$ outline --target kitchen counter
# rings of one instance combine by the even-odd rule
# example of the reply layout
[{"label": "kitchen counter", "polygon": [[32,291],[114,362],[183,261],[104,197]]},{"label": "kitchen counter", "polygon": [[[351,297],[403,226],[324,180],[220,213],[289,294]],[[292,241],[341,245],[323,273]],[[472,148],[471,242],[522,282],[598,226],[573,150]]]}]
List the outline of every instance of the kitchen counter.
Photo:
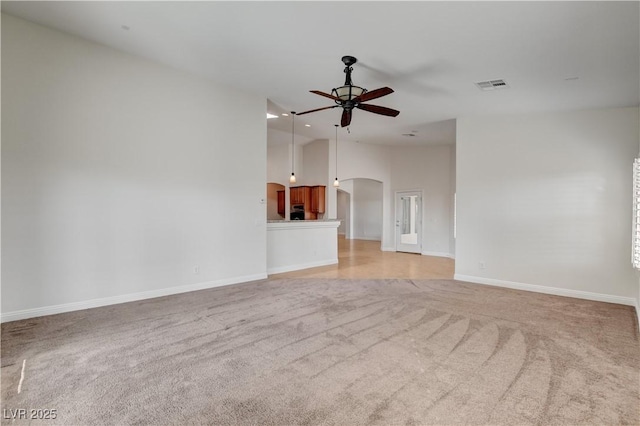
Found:
[{"label": "kitchen counter", "polygon": [[335,221],[340,222],[340,220],[336,219],[322,219],[302,220],[292,220],[279,219],[275,220],[267,220],[267,223],[271,223],[292,222],[337,222]]},{"label": "kitchen counter", "polygon": [[304,226],[327,227],[331,227],[335,224],[340,225],[340,221],[336,219],[321,219],[317,220],[267,220],[267,228],[272,227],[284,227],[291,226],[296,227]]},{"label": "kitchen counter", "polygon": [[337,242],[337,230],[341,222],[336,219],[324,219],[322,220],[269,220],[267,224],[267,270],[268,274],[280,273],[309,268],[334,264],[338,263]]}]

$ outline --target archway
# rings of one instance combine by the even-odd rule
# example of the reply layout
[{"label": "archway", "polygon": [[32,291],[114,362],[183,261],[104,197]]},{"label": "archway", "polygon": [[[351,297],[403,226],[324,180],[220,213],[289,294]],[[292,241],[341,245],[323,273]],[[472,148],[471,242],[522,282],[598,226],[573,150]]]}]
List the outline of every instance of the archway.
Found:
[{"label": "archway", "polygon": [[[277,183],[269,182],[267,185],[267,220],[281,220],[285,219],[285,212],[284,208],[285,204],[284,197],[285,186]],[[278,208],[278,191],[282,191],[281,209]]]}]

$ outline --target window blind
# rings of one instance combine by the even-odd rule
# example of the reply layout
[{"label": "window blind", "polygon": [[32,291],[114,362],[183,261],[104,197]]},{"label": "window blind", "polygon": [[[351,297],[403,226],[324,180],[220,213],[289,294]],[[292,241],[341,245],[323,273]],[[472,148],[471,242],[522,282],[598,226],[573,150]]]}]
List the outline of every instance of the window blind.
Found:
[{"label": "window blind", "polygon": [[640,158],[635,158],[633,165],[633,216],[632,239],[632,262],[635,269],[640,269]]}]

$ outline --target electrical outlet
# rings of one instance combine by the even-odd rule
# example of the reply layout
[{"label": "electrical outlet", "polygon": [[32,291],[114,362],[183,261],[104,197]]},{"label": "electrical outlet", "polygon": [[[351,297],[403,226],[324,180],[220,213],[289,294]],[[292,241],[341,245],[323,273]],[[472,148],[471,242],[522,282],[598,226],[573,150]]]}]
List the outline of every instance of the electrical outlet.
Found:
[{"label": "electrical outlet", "polygon": [[199,274],[200,270],[200,269],[199,265],[195,265],[197,266],[194,266],[193,270],[194,272],[194,274]]},{"label": "electrical outlet", "polygon": [[486,263],[484,261],[480,261],[479,264],[479,268],[482,269],[486,269]]}]

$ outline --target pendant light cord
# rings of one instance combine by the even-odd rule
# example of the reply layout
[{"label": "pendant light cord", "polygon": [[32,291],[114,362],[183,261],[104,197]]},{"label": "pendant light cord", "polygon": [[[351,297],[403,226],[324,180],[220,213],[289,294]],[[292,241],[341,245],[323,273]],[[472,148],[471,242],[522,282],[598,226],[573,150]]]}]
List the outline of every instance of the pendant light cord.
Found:
[{"label": "pendant light cord", "polygon": [[294,145],[295,125],[295,116],[296,112],[295,111],[291,111],[292,117],[292,166],[291,170],[293,176],[294,172],[294,165],[295,151]]},{"label": "pendant light cord", "polygon": [[337,188],[339,187],[339,181],[337,176],[338,174],[338,124],[335,124],[336,131],[335,148],[335,180],[333,184],[334,187]]},{"label": "pendant light cord", "polygon": [[292,131],[291,154],[291,175],[289,179],[290,184],[296,183],[296,179],[294,171],[295,157],[295,145],[294,141],[295,137],[295,116],[296,112],[295,111],[291,111],[292,117]]},{"label": "pendant light cord", "polygon": [[335,158],[335,173],[336,179],[337,181],[338,167],[338,124],[335,124],[336,135],[336,139]]}]

